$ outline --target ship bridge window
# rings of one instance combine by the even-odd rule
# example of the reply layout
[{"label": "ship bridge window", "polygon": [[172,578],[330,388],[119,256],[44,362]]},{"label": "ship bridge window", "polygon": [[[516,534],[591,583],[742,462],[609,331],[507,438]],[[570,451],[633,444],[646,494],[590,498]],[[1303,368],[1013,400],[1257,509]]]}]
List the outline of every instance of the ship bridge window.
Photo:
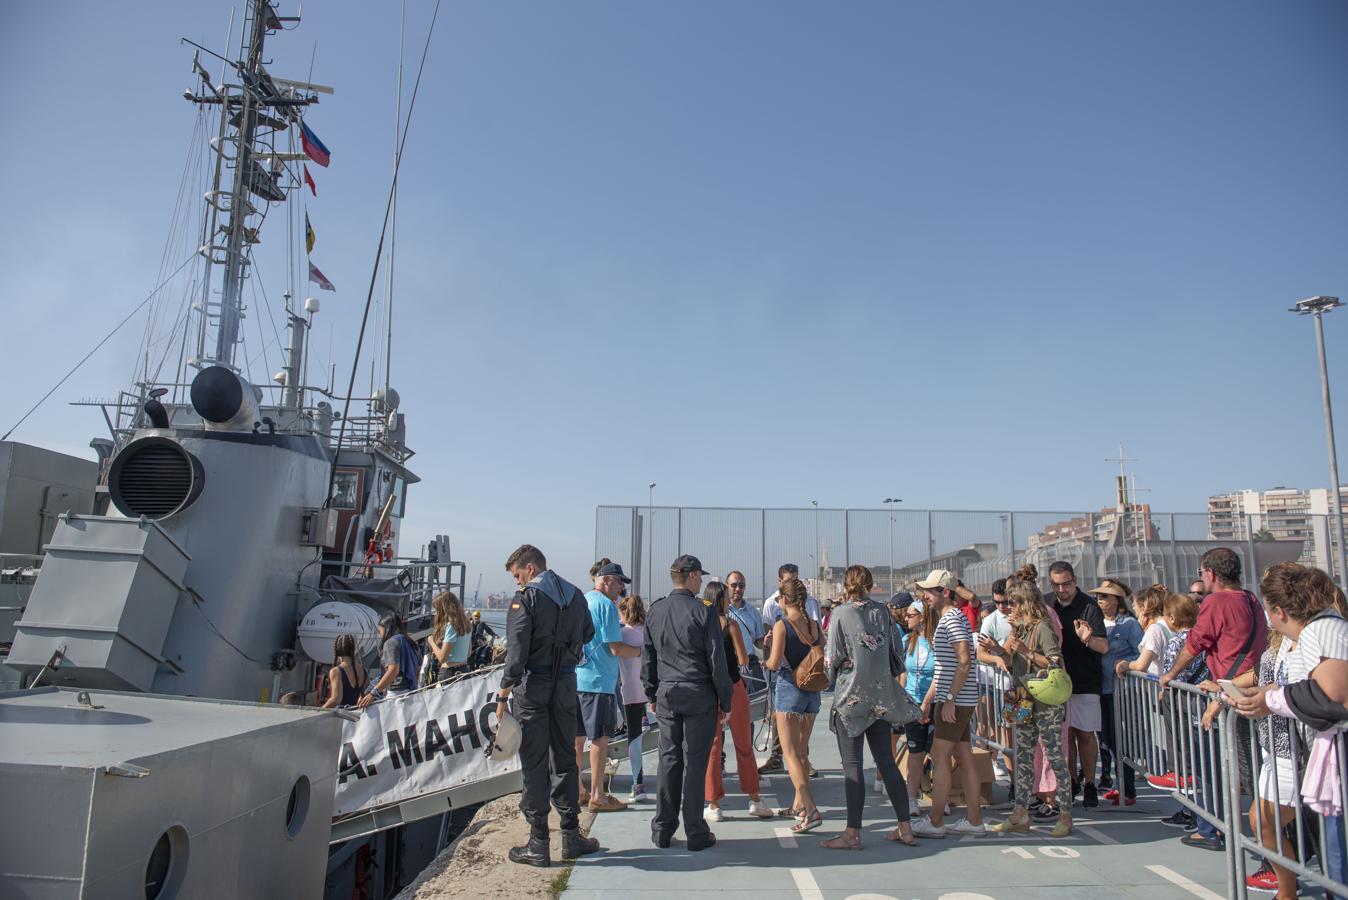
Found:
[{"label": "ship bridge window", "polygon": [[345,471],[339,470],[335,475],[333,484],[332,507],[337,509],[352,510],[357,508],[360,485],[359,473],[355,471]]}]

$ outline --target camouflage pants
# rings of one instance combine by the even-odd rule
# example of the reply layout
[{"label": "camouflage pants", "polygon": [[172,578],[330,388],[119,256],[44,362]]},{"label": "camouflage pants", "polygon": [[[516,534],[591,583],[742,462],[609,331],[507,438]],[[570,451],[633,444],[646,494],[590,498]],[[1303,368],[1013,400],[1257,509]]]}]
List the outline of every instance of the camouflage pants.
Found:
[{"label": "camouflage pants", "polygon": [[1071,786],[1064,755],[1062,733],[1065,711],[1065,706],[1041,706],[1036,703],[1036,709],[1028,719],[1016,726],[1015,807],[1027,809],[1036,780],[1035,757],[1037,743],[1042,739],[1045,754],[1057,782],[1057,804],[1061,810],[1070,810],[1072,802]]}]

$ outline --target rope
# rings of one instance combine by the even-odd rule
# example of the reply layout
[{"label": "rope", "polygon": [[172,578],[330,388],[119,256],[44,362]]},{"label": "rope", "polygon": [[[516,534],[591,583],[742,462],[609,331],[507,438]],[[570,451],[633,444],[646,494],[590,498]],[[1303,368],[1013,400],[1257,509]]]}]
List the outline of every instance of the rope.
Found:
[{"label": "rope", "polygon": [[342,414],[340,427],[332,458],[325,507],[329,505],[341,450],[343,445],[355,380],[358,372],[360,356],[367,328],[392,208],[396,194],[398,175],[431,40],[442,0],[436,0],[408,107],[408,112],[397,154],[373,269],[365,303]]},{"label": "rope", "polygon": [[184,268],[198,256],[195,250],[139,303],[106,335],[81,359],[8,430],[4,435],[0,437],[0,441],[7,440],[21,424],[69,379],[89,359],[128,322],[156,296],[162,288]]}]

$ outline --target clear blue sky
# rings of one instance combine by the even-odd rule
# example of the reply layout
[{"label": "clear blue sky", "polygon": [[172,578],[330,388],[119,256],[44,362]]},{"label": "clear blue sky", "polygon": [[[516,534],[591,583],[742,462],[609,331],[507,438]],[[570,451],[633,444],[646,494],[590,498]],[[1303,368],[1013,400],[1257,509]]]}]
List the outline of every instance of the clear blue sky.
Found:
[{"label": "clear blue sky", "polygon": [[[444,530],[485,590],[504,587],[503,557],[522,540],[537,543],[574,579],[591,559],[596,503],[644,503],[649,480],[665,505],[871,506],[896,493],[914,508],[1092,509],[1111,503],[1111,456],[1122,439],[1155,509],[1199,510],[1213,491],[1328,482],[1311,324],[1282,311],[1312,293],[1348,294],[1348,52],[1348,8],[1337,2],[1222,2],[1177,3],[446,3],[435,35],[405,161],[399,222],[394,383],[402,394],[419,475],[403,537],[413,544]],[[0,197],[0,287],[6,325],[0,424],[4,429],[154,286],[196,112],[179,95],[193,84],[182,36],[222,48],[233,3],[6,4],[0,14]],[[308,3],[300,29],[271,39],[272,72],[326,83],[338,88],[307,119],[334,153],[309,210],[319,238],[313,258],[336,284],[315,329],[315,357],[348,369],[390,173],[398,34],[396,4]],[[64,404],[128,384],[145,322],[138,318],[15,434],[15,439],[79,450],[104,427],[98,412]],[[1348,310],[1326,320],[1332,383],[1348,421]],[[264,231],[263,278],[274,301],[285,276],[279,215]],[[432,4],[408,2],[409,69],[414,65]],[[273,347],[253,371],[262,380],[279,364]]]}]

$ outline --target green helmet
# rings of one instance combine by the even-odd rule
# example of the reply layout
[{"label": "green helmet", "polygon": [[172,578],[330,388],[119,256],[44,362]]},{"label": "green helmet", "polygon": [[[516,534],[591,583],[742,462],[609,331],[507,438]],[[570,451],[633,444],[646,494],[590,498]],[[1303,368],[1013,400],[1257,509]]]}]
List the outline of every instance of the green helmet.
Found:
[{"label": "green helmet", "polygon": [[1063,705],[1072,696],[1073,686],[1070,676],[1061,668],[1040,671],[1026,679],[1025,686],[1028,691],[1037,702],[1051,706]]}]

